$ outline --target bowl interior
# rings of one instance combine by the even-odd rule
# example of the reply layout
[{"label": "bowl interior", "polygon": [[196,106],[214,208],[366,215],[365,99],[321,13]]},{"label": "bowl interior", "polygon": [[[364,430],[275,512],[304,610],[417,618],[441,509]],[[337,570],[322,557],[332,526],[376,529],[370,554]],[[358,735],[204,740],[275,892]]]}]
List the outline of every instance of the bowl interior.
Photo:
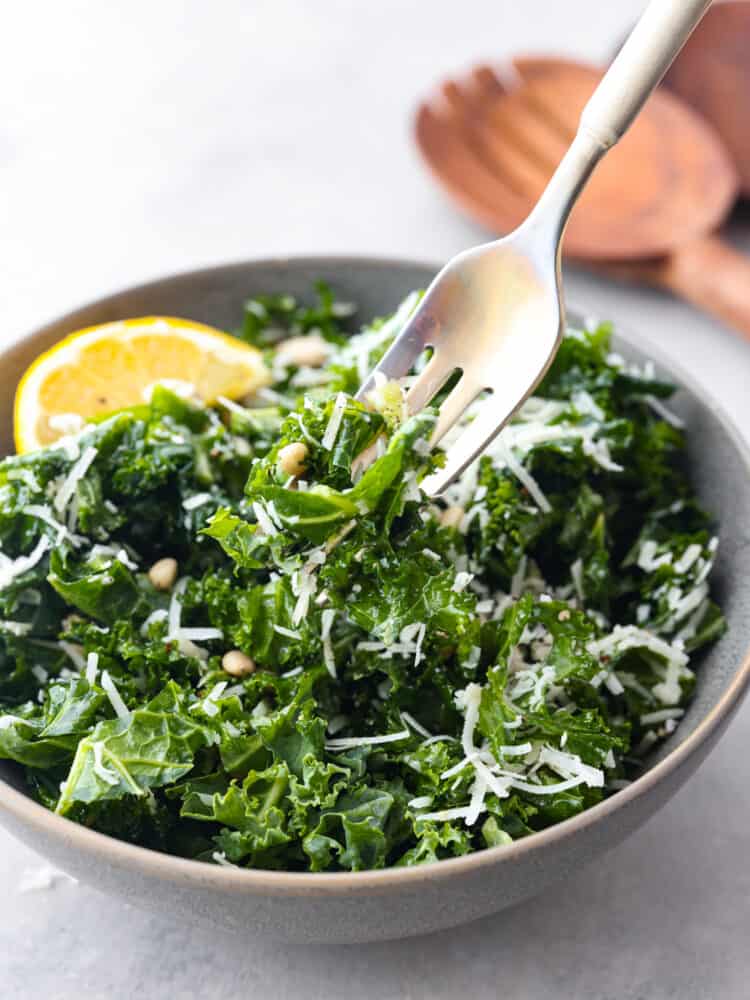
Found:
[{"label": "bowl interior", "polygon": [[[111,295],[48,324],[3,353],[0,374],[0,455],[12,451],[12,403],[15,387],[25,368],[39,353],[70,332],[91,325],[140,315],[155,314],[183,316],[231,330],[240,323],[244,299],[259,293],[289,292],[301,299],[309,299],[315,282],[321,280],[332,286],[340,298],[356,302],[359,308],[353,324],[391,312],[410,290],[427,286],[435,268],[415,263],[344,258],[313,258],[239,263],[167,278]],[[655,358],[658,370],[681,386],[668,406],[687,422],[689,457],[698,494],[705,505],[715,514],[720,527],[720,544],[713,581],[715,594],[731,625],[726,635],[706,652],[699,661],[696,694],[675,734],[651,757],[650,765],[664,757],[688,736],[717,703],[735,675],[750,646],[750,526],[746,513],[750,508],[750,468],[744,445],[719,410],[674,365]],[[617,333],[614,347],[630,360],[645,361],[654,351],[643,352],[629,336]],[[8,762],[0,762],[0,777],[19,789],[23,787],[20,770]]]}]

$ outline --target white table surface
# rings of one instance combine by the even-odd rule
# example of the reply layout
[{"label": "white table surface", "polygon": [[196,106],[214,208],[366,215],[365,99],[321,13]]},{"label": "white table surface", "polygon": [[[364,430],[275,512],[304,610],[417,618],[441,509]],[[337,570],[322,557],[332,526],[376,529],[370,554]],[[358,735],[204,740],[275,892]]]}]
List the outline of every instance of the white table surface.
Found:
[{"label": "white table surface", "polygon": [[[415,99],[442,73],[521,50],[553,51],[603,59],[642,6],[632,0],[500,0],[347,2],[343,0],[130,0],[126,5],[80,0],[52,4],[29,0],[5,8],[0,45],[0,332],[5,340],[93,296],[162,273],[240,257],[337,251],[443,259],[480,238],[479,230],[459,218],[427,179],[410,143],[409,122]],[[642,831],[573,881],[503,915],[430,938],[357,948],[284,947],[260,940],[227,938],[138,912],[79,884],[20,894],[21,874],[41,860],[0,830],[0,996],[4,999],[256,997],[293,998],[452,998],[456,996],[633,1000],[748,997],[750,919],[748,705],[714,754],[684,790]],[[702,316],[656,292],[628,290],[571,270],[566,285],[570,301],[620,321],[685,364],[750,434],[750,348]],[[748,214],[732,223],[731,236],[750,251]]]}]

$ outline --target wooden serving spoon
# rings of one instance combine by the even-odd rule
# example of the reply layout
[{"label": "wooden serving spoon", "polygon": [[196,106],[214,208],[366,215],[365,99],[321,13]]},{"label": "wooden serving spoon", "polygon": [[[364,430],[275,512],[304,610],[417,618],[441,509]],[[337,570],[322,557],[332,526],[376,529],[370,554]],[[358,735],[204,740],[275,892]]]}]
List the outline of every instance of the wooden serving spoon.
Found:
[{"label": "wooden serving spoon", "polygon": [[739,173],[743,195],[750,196],[750,132],[746,110],[750,102],[750,0],[715,0],[664,78],[664,84],[703,115],[713,125],[727,149]]},{"label": "wooden serving spoon", "polygon": [[[750,337],[750,262],[714,233],[726,218],[739,192],[739,178],[728,154],[709,124],[673,95],[659,91],[652,96],[625,137],[598,166],[572,214],[564,244],[565,254],[617,277],[643,281],[671,290]],[[602,71],[571,61],[549,58],[518,58],[502,72],[482,65],[461,81],[447,81],[437,96],[421,105],[416,116],[416,137],[421,153],[438,180],[463,210],[493,231],[509,232],[529,213],[576,132],[580,112],[602,76]]]}]

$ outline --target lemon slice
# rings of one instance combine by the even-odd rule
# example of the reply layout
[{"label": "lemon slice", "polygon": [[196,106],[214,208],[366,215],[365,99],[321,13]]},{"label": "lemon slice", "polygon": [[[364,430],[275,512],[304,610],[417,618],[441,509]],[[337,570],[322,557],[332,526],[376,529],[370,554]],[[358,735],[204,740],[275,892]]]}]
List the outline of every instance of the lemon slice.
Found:
[{"label": "lemon slice", "polygon": [[17,451],[21,454],[51,443],[96,416],[146,402],[155,384],[162,384],[211,404],[221,395],[233,399],[243,397],[270,380],[259,351],[214,328],[183,319],[168,317],[142,317],[88,328],[69,335],[35,360],[21,379],[15,397],[14,428]]}]

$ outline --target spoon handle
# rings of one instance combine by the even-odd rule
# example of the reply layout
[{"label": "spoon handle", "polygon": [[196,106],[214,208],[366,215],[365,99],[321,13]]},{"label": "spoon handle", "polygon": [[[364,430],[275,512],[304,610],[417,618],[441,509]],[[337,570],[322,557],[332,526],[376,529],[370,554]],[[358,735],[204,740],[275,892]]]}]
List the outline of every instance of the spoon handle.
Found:
[{"label": "spoon handle", "polygon": [[750,260],[727,242],[715,236],[703,236],[678,248],[670,256],[654,263],[650,277],[651,282],[664,287],[715,317],[750,341]]},{"label": "spoon handle", "polygon": [[581,116],[581,129],[589,133],[606,149],[615,144],[628,128],[710,5],[710,0],[652,0],[587,104]]},{"label": "spoon handle", "polygon": [[663,289],[690,303],[726,326],[733,329],[750,342],[750,259],[718,235],[704,235],[682,244],[667,256],[644,260],[597,263],[590,262],[591,269],[619,281],[649,285]]}]

